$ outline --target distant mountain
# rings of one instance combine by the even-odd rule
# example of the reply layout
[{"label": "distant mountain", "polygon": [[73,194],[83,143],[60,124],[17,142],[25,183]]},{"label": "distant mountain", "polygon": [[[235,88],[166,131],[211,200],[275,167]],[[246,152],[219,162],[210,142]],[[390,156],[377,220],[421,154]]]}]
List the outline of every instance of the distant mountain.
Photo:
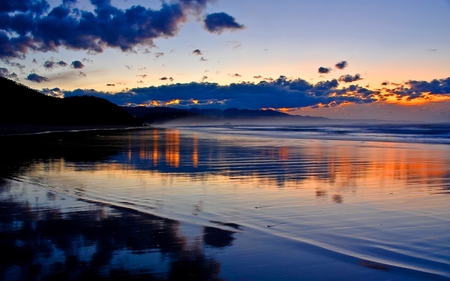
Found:
[{"label": "distant mountain", "polygon": [[215,109],[199,109],[195,108],[186,110],[164,107],[124,107],[122,108],[140,121],[138,122],[149,124],[160,124],[172,121],[177,121],[185,123],[217,123],[221,124],[239,121],[256,122],[262,121],[267,122],[281,121],[282,122],[302,122],[306,121],[311,122],[317,122],[329,120],[329,119],[320,117],[300,116],[295,116],[272,110],[254,110],[230,108],[225,110]]},{"label": "distant mountain", "polygon": [[0,77],[0,86],[3,90],[0,96],[0,124],[53,125],[63,126],[68,125],[72,126],[81,125],[85,126],[96,125],[131,125],[136,126],[141,124],[137,120],[120,107],[104,99],[88,96],[79,96],[64,98],[63,99],[46,96],[32,89],[8,79]]}]

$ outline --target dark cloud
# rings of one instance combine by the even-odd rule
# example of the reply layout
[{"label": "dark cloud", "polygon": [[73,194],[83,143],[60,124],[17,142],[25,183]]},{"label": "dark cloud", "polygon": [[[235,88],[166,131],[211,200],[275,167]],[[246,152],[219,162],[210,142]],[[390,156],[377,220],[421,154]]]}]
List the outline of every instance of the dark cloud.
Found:
[{"label": "dark cloud", "polygon": [[[430,94],[450,96],[450,77],[445,79],[437,79],[430,81],[416,81],[412,80],[398,86],[394,89],[372,90],[358,85],[352,85],[342,88],[338,88],[340,82],[336,79],[324,81],[313,84],[303,79],[291,79],[284,76],[257,83],[241,82],[228,85],[221,85],[204,81],[197,83],[193,82],[184,84],[179,83],[130,89],[112,95],[107,92],[99,92],[92,90],[86,90],[64,91],[64,96],[82,95],[86,94],[104,98],[119,105],[134,104],[149,104],[155,101],[160,105],[175,99],[180,99],[179,105],[170,105],[184,108],[196,107],[211,108],[245,108],[249,109],[276,108],[325,107],[330,108],[349,103],[362,104],[382,102],[389,98],[412,100],[419,98],[429,98]],[[166,76],[165,80],[172,80]],[[194,105],[192,100],[197,100]]]},{"label": "dark cloud", "polygon": [[244,28],[244,26],[236,22],[234,17],[231,16],[225,13],[221,12],[222,13],[216,13],[208,14],[204,20],[204,25],[205,29],[212,33],[221,34],[223,31],[228,30],[239,30]]},{"label": "dark cloud", "polygon": [[348,66],[348,63],[346,61],[342,61],[340,62],[335,64],[335,67],[339,69],[343,69]]},{"label": "dark cloud", "polygon": [[20,71],[24,71],[23,70],[26,66],[16,62],[12,62],[8,60],[3,60],[3,61],[5,64],[10,66],[13,67],[20,69]]},{"label": "dark cloud", "polygon": [[[160,38],[167,38],[175,36],[183,24],[188,21],[190,15],[200,16],[205,10],[207,5],[215,0],[175,0],[168,2],[163,1],[159,9],[146,8],[139,5],[133,6],[127,9],[121,9],[112,5],[109,0],[91,0],[94,10],[82,10],[72,7],[76,0],[64,0],[62,5],[50,9],[50,5],[44,0],[2,0],[0,6],[0,58],[23,58],[29,51],[57,51],[60,47],[75,50],[84,50],[90,53],[98,53],[103,52],[105,48],[117,48],[123,51],[134,51],[137,47],[154,46],[154,40]],[[224,13],[209,14],[205,20],[205,27],[211,32],[219,33],[226,29],[242,29],[242,25],[236,23],[232,17]]]},{"label": "dark cloud", "polygon": [[38,75],[34,73],[32,73],[27,76],[26,80],[38,83],[46,82],[51,81],[48,78]]},{"label": "dark cloud", "polygon": [[78,76],[82,77],[86,77],[86,74],[84,72],[80,71],[79,70]]},{"label": "dark cloud", "polygon": [[252,77],[255,79],[260,79],[263,77],[261,75],[257,75],[257,76]]},{"label": "dark cloud", "polygon": [[106,84],[106,86],[110,86],[114,87],[116,85],[114,84]]},{"label": "dark cloud", "polygon": [[[146,104],[156,101],[161,105],[174,99],[180,99],[179,107],[193,107],[192,99],[198,100],[197,107],[222,108],[232,107],[254,109],[273,107],[277,108],[286,107],[300,107],[332,103],[338,105],[344,102],[353,102],[358,103],[373,102],[373,92],[355,85],[351,89],[354,96],[346,95],[351,88],[337,89],[338,80],[324,81],[313,85],[302,79],[291,79],[281,76],[271,82],[262,81],[256,84],[245,82],[222,85],[206,82],[207,77],[205,75],[200,83],[174,84],[168,84],[157,87],[136,88],[119,94],[111,95],[106,92],[97,92],[90,90],[65,91],[65,96],[79,95],[83,93],[105,98],[117,104],[124,105],[129,103],[134,104]],[[163,76],[162,80],[171,80]]]},{"label": "dark cloud", "polygon": [[343,75],[339,77],[338,81],[348,83],[358,81],[358,80],[362,80],[361,75],[359,74],[355,74],[354,76],[347,74],[348,75]]},{"label": "dark cloud", "polygon": [[6,68],[0,68],[0,77],[2,77],[12,79],[16,81],[19,81],[18,75],[16,73],[12,72],[12,73]]},{"label": "dark cloud", "polygon": [[164,56],[164,52],[158,52],[156,53],[155,54],[155,58],[159,58],[163,56]]},{"label": "dark cloud", "polygon": [[64,96],[64,92],[59,88],[55,88],[51,89],[47,88],[45,88],[41,90],[41,93],[45,95],[54,97],[63,98]]},{"label": "dark cloud", "polygon": [[318,72],[319,73],[324,74],[328,74],[331,70],[331,68],[321,67],[319,67]]},{"label": "dark cloud", "polygon": [[56,64],[62,67],[66,67],[68,64],[65,62],[61,60],[62,61],[57,62]]},{"label": "dark cloud", "polygon": [[164,81],[170,79],[166,77],[162,77],[158,80],[160,80]]},{"label": "dark cloud", "polygon": [[71,64],[71,66],[75,69],[80,69],[84,68],[84,64],[80,61],[76,60],[77,61],[73,61]]},{"label": "dark cloud", "polygon": [[420,93],[441,94],[445,94],[450,95],[450,76],[449,78],[443,79],[435,79],[429,82],[427,81],[421,81],[411,80],[406,83],[410,88],[407,92],[408,92],[408,94],[414,95]]},{"label": "dark cloud", "polygon": [[208,79],[208,76],[203,76],[201,80],[202,82]]},{"label": "dark cloud", "polygon": [[235,77],[242,77],[240,74],[236,73],[234,74],[230,74],[230,76]]},{"label": "dark cloud", "polygon": [[48,60],[50,61],[45,61],[43,66],[45,67],[43,68],[49,69],[53,69],[55,66],[55,62],[53,61]]},{"label": "dark cloud", "polygon": [[200,61],[209,61],[203,57],[202,58],[201,56]]},{"label": "dark cloud", "polygon": [[192,53],[196,55],[202,55],[202,54],[201,50],[197,49],[192,52]]},{"label": "dark cloud", "polygon": [[389,82],[387,81],[383,81],[385,82],[381,82],[383,83],[380,85],[385,86],[389,85]]},{"label": "dark cloud", "polygon": [[136,75],[136,77],[146,78],[147,76],[147,74],[142,74],[144,75]]},{"label": "dark cloud", "polygon": [[0,68],[0,76],[3,77],[7,77],[5,76],[9,75],[9,70],[6,68]]}]

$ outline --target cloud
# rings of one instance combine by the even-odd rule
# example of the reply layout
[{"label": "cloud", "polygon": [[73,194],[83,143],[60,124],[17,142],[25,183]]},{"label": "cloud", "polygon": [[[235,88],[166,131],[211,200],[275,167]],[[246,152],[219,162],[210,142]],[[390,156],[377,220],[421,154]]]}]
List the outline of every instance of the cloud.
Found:
[{"label": "cloud", "polygon": [[[331,106],[347,102],[364,103],[374,101],[373,97],[376,93],[357,86],[341,89],[336,89],[339,84],[337,80],[323,81],[316,84],[312,84],[302,79],[289,79],[284,76],[279,77],[270,82],[263,81],[256,84],[247,82],[235,83],[228,85],[221,85],[206,82],[206,77],[202,77],[203,82],[182,84],[178,83],[132,89],[128,91],[112,95],[106,92],[98,92],[91,90],[84,90],[66,91],[65,96],[79,95],[83,93],[105,98],[117,104],[124,105],[129,103],[137,105],[150,104],[154,101],[164,104],[178,98],[181,102],[174,106],[190,108],[189,107],[227,108],[234,107],[239,108],[256,109],[272,107],[279,108],[286,108],[312,106],[319,104],[323,104]],[[198,101],[194,106],[192,100]],[[170,79],[165,76],[165,80]],[[347,94],[351,91],[352,95]]]},{"label": "cloud", "polygon": [[[60,48],[64,48],[72,50],[84,50],[92,54],[103,52],[105,48],[116,48],[126,52],[134,51],[139,47],[154,47],[154,39],[175,37],[181,26],[189,20],[189,15],[200,16],[206,9],[208,4],[216,0],[184,0],[162,1],[160,9],[145,8],[139,4],[126,9],[113,6],[109,0],[91,0],[93,10],[84,10],[73,7],[76,0],[63,0],[63,4],[51,9],[46,0],[2,0],[0,7],[1,20],[0,25],[0,58],[22,58],[31,51],[43,52],[56,51]],[[204,21],[208,31],[218,33],[226,29],[232,30],[244,28],[235,22],[234,18],[224,13],[209,14]]]},{"label": "cloud", "polygon": [[79,70],[78,76],[82,77],[86,77],[86,74],[84,72],[80,71]]},{"label": "cloud", "polygon": [[109,86],[113,87],[116,85],[114,84],[106,84],[106,86],[111,87]]},{"label": "cloud", "polygon": [[12,73],[6,68],[0,68],[0,77],[8,78],[12,79],[16,81],[19,81],[18,75],[17,74],[12,72]]},{"label": "cloud", "polygon": [[165,80],[170,80],[172,83],[174,79],[171,77],[162,77],[158,80],[167,81]]},{"label": "cloud", "polygon": [[335,67],[342,70],[343,69],[348,66],[348,63],[346,61],[342,61],[340,62],[335,64]]},{"label": "cloud", "polygon": [[328,74],[331,70],[331,68],[321,67],[319,67],[318,72],[319,73],[324,74]]},{"label": "cloud", "polygon": [[261,75],[257,75],[252,78],[256,79],[260,79],[263,77]]},{"label": "cloud", "polygon": [[348,83],[358,81],[358,80],[362,80],[361,75],[359,74],[355,74],[354,76],[347,74],[348,75],[343,75],[339,77],[338,81]]},{"label": "cloud", "polygon": [[412,95],[416,95],[419,93],[442,94],[450,95],[450,76],[449,78],[443,79],[435,79],[429,82],[427,81],[421,81],[411,80],[406,83],[406,85],[410,87],[407,91],[408,94]]},{"label": "cloud", "polygon": [[[8,60],[3,60],[3,61],[5,64],[15,68],[18,68],[23,74],[23,70],[26,66],[16,62],[12,62]],[[1,47],[1,43],[0,45]]]},{"label": "cloud", "polygon": [[81,62],[77,60],[75,62],[74,60],[71,64],[71,66],[75,69],[80,69],[84,68],[84,64]]},{"label": "cloud", "polygon": [[9,70],[6,68],[0,68],[0,76],[3,77],[7,77],[5,76],[9,75]]},{"label": "cloud", "polygon": [[192,53],[196,55],[202,55],[202,54],[201,50],[197,49],[192,52]]},{"label": "cloud", "polygon": [[[384,103],[387,101],[391,102],[396,100],[405,102],[418,99],[429,100],[435,97],[450,99],[450,78],[427,81],[410,80],[401,84],[389,83],[394,89],[370,89],[366,86],[352,85],[341,87],[338,79],[325,80],[315,83],[299,78],[288,78],[282,75],[275,79],[267,78],[262,81],[253,83],[247,82],[233,83],[229,85],[223,85],[207,82],[208,77],[204,75],[200,82],[184,83],[165,83],[164,85],[127,89],[115,94],[86,89],[78,89],[74,91],[64,91],[64,96],[82,95],[86,94],[104,98],[120,105],[138,105],[165,104],[173,100],[179,100],[178,104],[169,106],[184,108],[198,107],[209,108],[245,108],[250,109],[273,108],[288,108],[292,109],[305,108],[335,108],[341,105],[356,104]],[[357,75],[344,75],[343,82],[362,78]],[[173,77],[161,77],[160,80],[173,82]],[[236,73],[229,76],[240,75]]]},{"label": "cloud", "polygon": [[44,65],[44,68],[49,70],[54,68],[55,66],[55,62],[50,60],[46,61],[45,60],[43,67]]},{"label": "cloud", "polygon": [[201,56],[200,61],[209,61],[203,57],[202,58]]},{"label": "cloud", "polygon": [[164,56],[164,52],[158,52],[156,53],[155,54],[155,58],[159,58],[163,56]]},{"label": "cloud", "polygon": [[51,81],[48,78],[38,75],[34,73],[32,73],[27,76],[26,80],[38,83],[46,82]]},{"label": "cloud", "polygon": [[204,26],[206,30],[212,33],[221,34],[223,31],[228,30],[239,30],[244,28],[244,26],[236,22],[234,17],[222,12],[218,13],[216,13],[208,14],[204,20]]},{"label": "cloud", "polygon": [[147,76],[147,74],[142,74],[144,75],[136,75],[136,77],[146,78]]},{"label": "cloud", "polygon": [[386,86],[389,85],[389,81],[383,81],[381,84],[382,86]]},{"label": "cloud", "polygon": [[241,77],[243,76],[237,73],[234,74],[228,74],[232,77]]},{"label": "cloud", "polygon": [[61,60],[62,61],[58,61],[56,64],[62,67],[66,67],[68,64],[65,62]]},{"label": "cloud", "polygon": [[242,43],[239,41],[233,40],[235,41],[231,41],[227,42],[226,43],[227,46],[231,46],[234,49],[238,49],[242,47]]},{"label": "cloud", "polygon": [[83,57],[82,62],[89,63],[93,63],[93,60],[86,58],[84,58]]},{"label": "cloud", "polygon": [[41,90],[41,93],[45,95],[54,97],[63,98],[64,96],[64,92],[59,88],[55,88],[51,89],[47,88],[45,88]]}]

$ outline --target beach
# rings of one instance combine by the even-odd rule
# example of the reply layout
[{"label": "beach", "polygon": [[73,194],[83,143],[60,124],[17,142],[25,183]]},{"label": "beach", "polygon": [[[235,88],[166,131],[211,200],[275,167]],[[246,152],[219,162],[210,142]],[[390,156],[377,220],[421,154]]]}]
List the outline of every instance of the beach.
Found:
[{"label": "beach", "polygon": [[77,280],[94,277],[100,280],[122,279],[174,280],[450,280],[450,200],[450,148],[448,144],[448,129],[428,128],[441,134],[430,138],[426,127],[411,127],[403,132],[390,128],[345,127],[332,130],[300,127],[218,126],[208,127],[149,128],[140,130],[106,130],[53,133],[2,138],[1,180],[0,185],[1,214],[0,243],[4,251],[0,266],[1,280]]}]

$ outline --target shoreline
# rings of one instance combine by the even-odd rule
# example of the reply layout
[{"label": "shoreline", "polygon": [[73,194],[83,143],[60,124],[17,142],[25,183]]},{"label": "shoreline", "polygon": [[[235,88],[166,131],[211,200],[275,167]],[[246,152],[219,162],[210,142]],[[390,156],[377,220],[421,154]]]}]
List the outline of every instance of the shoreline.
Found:
[{"label": "shoreline", "polygon": [[80,126],[76,125],[72,126],[63,125],[59,126],[51,125],[36,125],[21,124],[17,125],[0,125],[0,137],[26,136],[33,135],[45,134],[54,133],[71,132],[92,131],[122,130],[126,130],[145,129],[149,126],[139,126],[111,125],[92,125]]}]

